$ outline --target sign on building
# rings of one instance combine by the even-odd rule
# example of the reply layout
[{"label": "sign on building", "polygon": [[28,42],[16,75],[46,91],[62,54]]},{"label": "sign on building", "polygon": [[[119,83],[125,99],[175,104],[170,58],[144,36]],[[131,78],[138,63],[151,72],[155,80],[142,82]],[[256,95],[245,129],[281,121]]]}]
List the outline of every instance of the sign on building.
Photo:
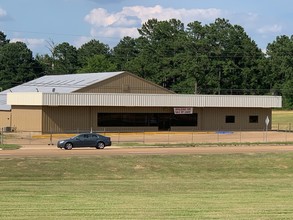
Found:
[{"label": "sign on building", "polygon": [[191,107],[179,107],[181,108],[176,107],[175,109],[174,107],[174,114],[193,114],[193,108]]}]

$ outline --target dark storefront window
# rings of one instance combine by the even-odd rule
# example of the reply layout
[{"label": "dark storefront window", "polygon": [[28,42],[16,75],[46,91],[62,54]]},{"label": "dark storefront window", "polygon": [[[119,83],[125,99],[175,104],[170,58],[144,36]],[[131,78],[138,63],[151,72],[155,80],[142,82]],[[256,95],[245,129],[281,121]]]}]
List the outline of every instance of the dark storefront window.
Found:
[{"label": "dark storefront window", "polygon": [[235,116],[229,115],[230,116],[226,116],[226,118],[225,122],[228,123],[235,123]]},{"label": "dark storefront window", "polygon": [[249,123],[258,123],[258,116],[249,116]]},{"label": "dark storefront window", "polygon": [[173,126],[197,126],[197,114],[176,115],[172,113],[115,113],[98,113],[98,126],[101,127],[105,126],[106,127],[134,127],[153,126],[157,126],[162,129],[167,129]]}]

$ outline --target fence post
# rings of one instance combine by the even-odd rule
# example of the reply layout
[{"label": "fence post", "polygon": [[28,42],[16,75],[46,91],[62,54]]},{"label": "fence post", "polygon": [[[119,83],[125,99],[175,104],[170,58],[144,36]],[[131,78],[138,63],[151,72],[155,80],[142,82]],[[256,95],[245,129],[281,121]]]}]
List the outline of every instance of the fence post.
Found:
[{"label": "fence post", "polygon": [[2,126],[1,131],[1,137],[0,135],[1,141],[0,139],[1,142],[0,143],[3,144],[3,140],[4,130]]},{"label": "fence post", "polygon": [[118,145],[120,142],[120,130],[118,133]]},{"label": "fence post", "polygon": [[193,128],[192,135],[192,143],[194,143],[194,130]]},{"label": "fence post", "polygon": [[241,128],[240,131],[240,144],[242,141],[242,137]]},{"label": "fence post", "polygon": [[53,145],[52,134],[52,132],[50,132],[50,144],[48,145]]}]

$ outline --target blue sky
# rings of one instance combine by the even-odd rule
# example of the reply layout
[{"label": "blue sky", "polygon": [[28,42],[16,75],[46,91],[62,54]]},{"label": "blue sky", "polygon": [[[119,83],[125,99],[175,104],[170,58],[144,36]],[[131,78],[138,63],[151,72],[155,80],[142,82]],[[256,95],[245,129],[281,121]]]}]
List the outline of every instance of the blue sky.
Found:
[{"label": "blue sky", "polygon": [[19,41],[24,41],[34,53],[48,53],[49,42],[56,44],[67,42],[78,48],[78,47],[92,39],[96,39],[112,47],[116,45],[123,36],[138,37],[137,29],[150,18],[156,18],[159,20],[167,20],[172,18],[176,18],[180,20],[186,25],[190,22],[197,21],[207,24],[214,22],[216,18],[224,18],[229,20],[233,24],[241,25],[252,39],[258,44],[259,48],[265,50],[267,44],[273,42],[277,36],[284,35],[291,36],[293,33],[293,0],[287,0],[172,0],[58,0],[0,0],[0,31],[3,31],[12,42]]}]

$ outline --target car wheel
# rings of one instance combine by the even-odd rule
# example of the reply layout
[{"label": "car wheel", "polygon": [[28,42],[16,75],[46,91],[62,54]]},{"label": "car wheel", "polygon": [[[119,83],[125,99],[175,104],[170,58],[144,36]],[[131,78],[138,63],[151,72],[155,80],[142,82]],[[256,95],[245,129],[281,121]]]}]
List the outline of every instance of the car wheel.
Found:
[{"label": "car wheel", "polygon": [[103,142],[98,142],[96,148],[99,149],[104,149],[105,145]]},{"label": "car wheel", "polygon": [[66,143],[64,148],[67,150],[71,150],[73,147],[72,143]]}]

